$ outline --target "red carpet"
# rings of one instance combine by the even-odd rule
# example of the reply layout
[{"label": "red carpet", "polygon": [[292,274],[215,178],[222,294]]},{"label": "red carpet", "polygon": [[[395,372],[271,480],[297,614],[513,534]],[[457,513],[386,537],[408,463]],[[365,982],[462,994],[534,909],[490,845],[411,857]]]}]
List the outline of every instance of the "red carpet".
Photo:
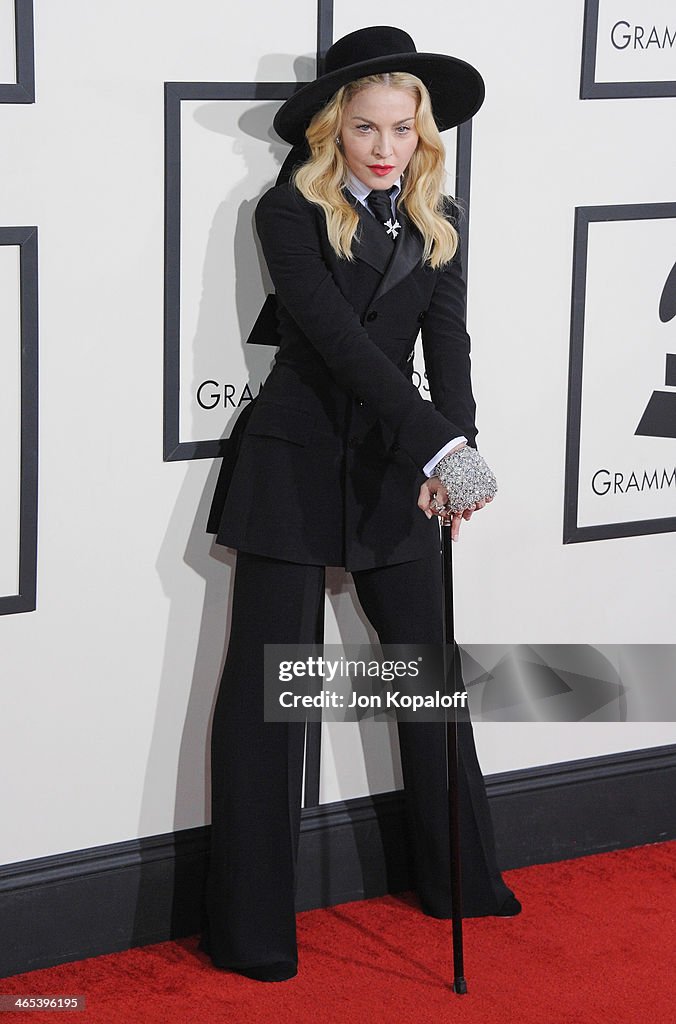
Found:
[{"label": "red carpet", "polygon": [[190,1021],[247,1024],[324,1021],[334,1024],[360,1024],[365,1020],[432,1024],[449,1021],[473,1024],[627,1024],[672,1024],[676,1019],[676,925],[676,841],[506,872],[504,877],[523,903],[523,913],[512,919],[482,918],[464,922],[466,996],[451,992],[450,923],[422,916],[412,895],[377,898],[298,914],[299,976],[283,983],[261,983],[211,967],[209,959],[196,951],[197,937],[106,955],[0,980],[0,993],[86,995],[87,1007],[83,1012],[8,1012],[0,1014],[0,1024],[14,1020],[82,1024],[93,1022],[172,1024]]}]

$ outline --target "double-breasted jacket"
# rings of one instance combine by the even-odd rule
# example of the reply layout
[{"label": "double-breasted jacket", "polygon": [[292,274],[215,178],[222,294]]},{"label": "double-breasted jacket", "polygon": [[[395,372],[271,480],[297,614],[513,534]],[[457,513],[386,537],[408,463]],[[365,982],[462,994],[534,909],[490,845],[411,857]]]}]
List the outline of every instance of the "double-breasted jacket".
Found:
[{"label": "double-breasted jacket", "polygon": [[[342,566],[353,571],[423,558],[439,545],[438,520],[428,519],[416,505],[425,465],[446,442],[463,433],[476,448],[475,404],[470,379],[470,340],[465,327],[465,288],[458,256],[439,270],[422,264],[423,240],[400,206],[397,216],[401,229],[394,245],[381,225],[355,200],[360,219],[351,261],[338,257],[329,242],[322,208],[306,200],[289,182],[266,191],[256,209],[256,226],[277,298],[278,350],[271,370],[256,399],[241,413],[222,466],[207,524],[219,544],[295,562]],[[420,332],[431,401],[423,398],[412,378],[414,348]]]}]

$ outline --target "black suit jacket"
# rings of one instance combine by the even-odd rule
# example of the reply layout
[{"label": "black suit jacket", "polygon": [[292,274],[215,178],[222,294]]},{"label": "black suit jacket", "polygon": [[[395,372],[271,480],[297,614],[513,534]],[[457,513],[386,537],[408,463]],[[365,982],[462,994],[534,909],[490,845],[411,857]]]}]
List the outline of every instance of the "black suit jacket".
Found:
[{"label": "black suit jacket", "polygon": [[[256,225],[277,297],[279,348],[271,371],[256,400],[240,415],[228,456],[223,463],[207,526],[222,545],[292,561],[363,569],[425,557],[439,542],[437,517],[429,520],[416,505],[425,463],[450,439],[462,433],[476,447],[475,405],[470,380],[470,341],[465,326],[465,289],[458,256],[440,271],[422,265],[422,238],[401,209],[397,215],[402,227],[394,247],[377,221],[355,200],[361,221],[352,261],[338,259],[328,240],[322,209],[304,199],[291,184],[281,184],[264,193],[256,210]],[[420,330],[431,400],[424,399],[411,379],[414,345]]]}]

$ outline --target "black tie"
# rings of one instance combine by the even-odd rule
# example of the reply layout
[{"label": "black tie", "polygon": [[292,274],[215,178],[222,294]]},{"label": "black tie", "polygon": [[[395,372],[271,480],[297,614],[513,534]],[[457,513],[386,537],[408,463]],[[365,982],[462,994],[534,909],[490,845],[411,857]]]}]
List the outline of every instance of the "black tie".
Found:
[{"label": "black tie", "polygon": [[[393,243],[398,232],[398,227],[393,227],[391,204],[390,196],[395,186],[387,190],[375,190],[370,192],[366,198],[369,207],[372,211],[379,222],[386,228],[388,236]],[[386,222],[389,222],[391,227],[387,228]]]}]

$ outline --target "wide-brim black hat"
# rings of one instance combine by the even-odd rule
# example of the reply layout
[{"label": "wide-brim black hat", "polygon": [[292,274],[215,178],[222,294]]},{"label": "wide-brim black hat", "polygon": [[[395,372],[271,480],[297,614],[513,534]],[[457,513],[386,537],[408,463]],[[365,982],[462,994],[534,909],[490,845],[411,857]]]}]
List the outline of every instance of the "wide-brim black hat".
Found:
[{"label": "wide-brim black hat", "polygon": [[300,87],[281,107],[274,118],[273,127],[281,138],[295,145],[302,142],[310,120],[329,100],[341,86],[368,75],[399,71],[409,72],[422,80],[430,93],[435,120],[440,131],[451,128],[471,118],[481,106],[485,93],[484,81],[478,71],[469,63],[448,55],[418,52],[411,37],[404,30],[387,26],[373,26],[352,32],[333,44],[326,53],[324,73],[314,81]]}]

